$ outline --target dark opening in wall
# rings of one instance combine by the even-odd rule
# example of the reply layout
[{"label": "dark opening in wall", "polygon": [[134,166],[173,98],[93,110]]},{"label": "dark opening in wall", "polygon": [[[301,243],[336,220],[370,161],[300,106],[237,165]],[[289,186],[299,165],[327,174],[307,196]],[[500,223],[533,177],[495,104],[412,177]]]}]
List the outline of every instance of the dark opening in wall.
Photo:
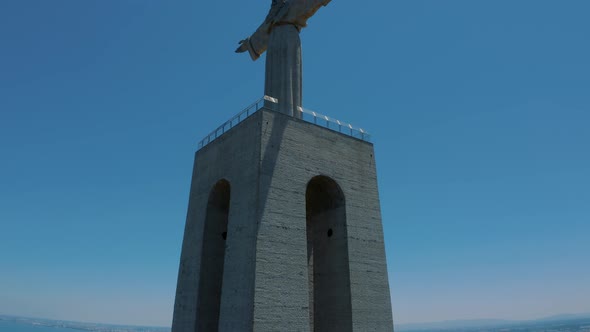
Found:
[{"label": "dark opening in wall", "polygon": [[335,331],[344,332],[352,331],[352,314],[347,229],[346,220],[345,197],[339,185],[333,179],[323,176],[316,176],[308,184],[306,194],[307,233],[307,244],[310,311],[310,327],[313,332]]},{"label": "dark opening in wall", "polygon": [[198,290],[197,311],[197,331],[218,331],[219,316],[224,264],[225,254],[225,241],[227,237],[227,230],[230,200],[230,184],[225,180],[221,180],[213,187],[209,196],[203,235],[199,286]]}]

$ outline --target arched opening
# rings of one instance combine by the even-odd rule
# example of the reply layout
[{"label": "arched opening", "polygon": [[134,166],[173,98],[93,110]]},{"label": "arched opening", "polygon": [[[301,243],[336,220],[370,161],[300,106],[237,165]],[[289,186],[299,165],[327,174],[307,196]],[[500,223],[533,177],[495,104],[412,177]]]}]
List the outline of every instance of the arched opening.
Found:
[{"label": "arched opening", "polygon": [[350,278],[346,219],[345,198],[341,189],[335,181],[325,176],[316,176],[308,184],[306,194],[307,242],[310,320],[311,330],[315,332],[334,331],[352,332],[352,312],[350,286]]},{"label": "arched opening", "polygon": [[196,331],[217,331],[218,327],[225,255],[225,242],[228,236],[227,230],[230,200],[230,185],[228,181],[224,180],[219,180],[212,189],[209,196],[204,227],[200,271],[197,306],[197,318]]}]

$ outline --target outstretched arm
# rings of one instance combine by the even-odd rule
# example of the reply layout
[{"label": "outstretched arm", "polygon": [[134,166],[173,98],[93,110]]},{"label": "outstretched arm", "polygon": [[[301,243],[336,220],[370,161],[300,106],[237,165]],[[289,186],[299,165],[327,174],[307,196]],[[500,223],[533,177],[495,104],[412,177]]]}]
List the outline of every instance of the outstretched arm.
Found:
[{"label": "outstretched arm", "polygon": [[309,0],[301,2],[301,5],[305,8],[302,8],[298,11],[301,13],[301,17],[305,20],[309,19],[312,16],[323,6],[327,6],[330,1],[331,3],[331,0]]},{"label": "outstretched arm", "polygon": [[278,15],[285,6],[285,3],[289,0],[273,0],[268,14],[265,20],[251,36],[239,42],[240,46],[236,50],[237,53],[248,52],[254,61],[258,59],[266,50],[268,46],[268,42],[270,35],[270,31],[274,23],[276,23],[276,19]]}]

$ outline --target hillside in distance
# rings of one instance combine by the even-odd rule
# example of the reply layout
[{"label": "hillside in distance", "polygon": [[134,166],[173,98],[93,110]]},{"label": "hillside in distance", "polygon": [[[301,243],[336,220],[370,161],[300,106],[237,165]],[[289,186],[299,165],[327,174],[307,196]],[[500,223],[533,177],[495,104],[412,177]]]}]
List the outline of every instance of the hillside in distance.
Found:
[{"label": "hillside in distance", "polygon": [[67,329],[92,332],[170,332],[170,328],[164,327],[155,327],[133,326],[118,325],[95,323],[91,323],[67,321],[54,320],[39,318],[33,318],[13,316],[4,315],[0,315],[0,323],[3,321],[15,323],[25,326],[55,328]]},{"label": "hillside in distance", "polygon": [[452,331],[461,332],[590,332],[590,314],[566,314],[528,321],[492,320],[460,320],[439,322],[396,325],[396,332],[448,332]]}]

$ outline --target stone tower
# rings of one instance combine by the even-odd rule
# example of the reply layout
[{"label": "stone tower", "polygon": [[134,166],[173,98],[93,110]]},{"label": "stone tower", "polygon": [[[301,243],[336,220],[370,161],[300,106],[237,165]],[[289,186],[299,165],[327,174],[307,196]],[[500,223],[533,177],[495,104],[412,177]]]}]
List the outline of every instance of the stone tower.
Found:
[{"label": "stone tower", "polygon": [[196,154],[180,264],[172,332],[219,331],[311,331],[318,332],[377,331],[392,332],[393,328],[373,144],[346,134],[351,127],[342,127],[342,123],[332,123],[336,131],[313,123],[325,120],[315,117],[310,122],[272,111],[263,106],[240,116],[247,117],[221,126]]}]

